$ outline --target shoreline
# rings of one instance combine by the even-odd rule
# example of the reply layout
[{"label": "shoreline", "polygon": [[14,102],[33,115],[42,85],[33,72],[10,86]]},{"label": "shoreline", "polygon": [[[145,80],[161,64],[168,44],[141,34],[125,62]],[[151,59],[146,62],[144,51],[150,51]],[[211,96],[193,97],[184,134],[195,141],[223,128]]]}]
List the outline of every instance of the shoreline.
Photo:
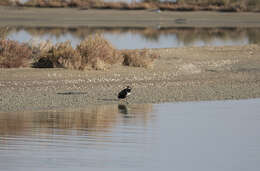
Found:
[{"label": "shoreline", "polygon": [[91,70],[87,71],[80,71],[64,69],[38,69],[28,68],[6,69],[0,69],[0,112],[10,112],[44,110],[71,108],[81,108],[93,105],[118,104],[117,93],[123,88],[128,85],[133,86],[133,91],[128,100],[130,104],[147,103],[159,103],[170,102],[193,101],[226,100],[239,99],[260,98],[260,62],[258,54],[260,54],[260,45],[247,45],[245,46],[199,47],[195,47],[156,49],[149,49],[160,54],[160,58],[156,60],[153,67],[148,69],[142,68],[113,65],[110,69],[102,71]]},{"label": "shoreline", "polygon": [[95,27],[156,27],[160,26],[161,28],[174,27],[248,27],[260,27],[259,19],[260,17],[260,13],[246,12],[219,12],[203,11],[181,12],[165,11],[158,13],[146,10],[131,11],[113,10],[98,10],[92,9],[88,10],[84,10],[69,8],[21,8],[0,6],[0,27],[9,26],[22,26],[45,27],[78,27],[82,26]]},{"label": "shoreline", "polygon": [[[260,62],[259,58],[260,50],[260,45],[246,45],[244,46],[230,46],[214,47],[212,46],[156,49],[149,49],[160,54],[160,58],[156,60],[153,67],[148,69],[113,65],[108,70],[102,71],[80,71],[64,69],[36,69],[32,68],[0,69],[0,112],[9,112],[74,108],[85,107],[89,105],[110,104],[117,104],[117,93],[123,88],[128,85],[133,86],[133,92],[129,99],[129,104],[146,103],[155,103],[189,101],[222,100],[260,98]],[[93,27],[148,27],[157,28],[158,24],[161,28],[178,27],[246,27],[260,27],[260,13],[240,12],[233,13],[219,12],[167,12],[169,11],[158,13],[144,10],[136,11],[104,10],[87,10],[71,9],[67,8],[63,9],[52,9],[0,7],[0,27],[6,26],[49,27],[78,27],[82,26]]]}]

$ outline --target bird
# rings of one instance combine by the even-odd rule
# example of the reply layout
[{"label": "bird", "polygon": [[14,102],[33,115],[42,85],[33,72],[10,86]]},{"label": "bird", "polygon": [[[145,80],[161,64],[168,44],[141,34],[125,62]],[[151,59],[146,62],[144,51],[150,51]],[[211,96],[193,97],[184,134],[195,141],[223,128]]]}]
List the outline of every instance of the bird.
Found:
[{"label": "bird", "polygon": [[119,100],[124,99],[126,99],[126,103],[127,101],[127,97],[131,94],[131,90],[130,86],[127,86],[125,89],[121,90],[118,94],[118,98]]}]

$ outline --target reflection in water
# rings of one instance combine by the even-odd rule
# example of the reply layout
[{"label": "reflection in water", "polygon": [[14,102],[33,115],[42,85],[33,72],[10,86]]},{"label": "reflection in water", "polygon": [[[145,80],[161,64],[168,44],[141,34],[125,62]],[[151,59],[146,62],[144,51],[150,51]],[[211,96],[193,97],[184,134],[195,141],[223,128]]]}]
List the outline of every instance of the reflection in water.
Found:
[{"label": "reflection in water", "polygon": [[135,170],[139,171],[147,170],[152,171],[163,170],[200,171],[219,170],[223,171],[238,170],[260,170],[260,110],[259,105],[260,99],[251,99],[253,100],[206,102],[173,103],[154,105],[147,104],[131,105],[121,104],[117,105],[95,106],[84,109],[59,111],[15,113],[0,113],[0,170],[17,170],[21,171],[36,170],[48,171],[53,170],[67,171],[76,170],[104,170],[108,171]]},{"label": "reflection in water", "polygon": [[148,104],[142,105],[130,105],[131,112],[128,112],[128,106],[123,104],[119,104],[118,107],[114,105],[101,106],[97,107],[91,107],[84,109],[77,110],[55,111],[37,112],[15,113],[4,113],[0,114],[0,135],[18,135],[25,136],[34,134],[30,132],[37,129],[37,133],[53,134],[53,130],[62,130],[61,134],[69,134],[72,129],[78,132],[76,133],[83,134],[93,132],[93,136],[97,132],[106,132],[113,128],[113,127],[117,125],[121,117],[125,115],[131,115],[131,122],[139,122],[143,123],[147,122],[150,118],[150,114],[152,111],[152,105]]},{"label": "reflection in water", "polygon": [[128,111],[127,106],[123,104],[119,104],[118,107],[119,112],[125,115],[126,117],[128,115]]},{"label": "reflection in water", "polygon": [[128,105],[123,107],[128,111],[127,115],[131,117],[125,117],[125,114],[121,114],[117,105],[95,106],[77,110],[54,111],[38,112],[12,113],[0,113],[0,170],[15,170],[19,168],[19,170],[28,170],[28,168],[45,168],[45,170],[52,168],[56,168],[68,169],[67,166],[75,168],[80,167],[136,167],[141,165],[142,161],[147,160],[150,156],[144,152],[151,148],[151,141],[153,127],[145,128],[153,122],[152,105],[148,104],[142,105]]},{"label": "reflection in water", "polygon": [[97,34],[104,34],[105,38],[111,41],[113,45],[120,49],[156,48],[179,47],[188,46],[197,46],[214,45],[218,46],[227,45],[237,45],[254,44],[260,42],[260,28],[162,28],[158,29],[154,28],[131,28],[126,27],[122,28],[110,27],[105,28],[85,27],[68,28],[60,27],[56,28],[50,27],[11,27],[7,33],[7,38],[23,42],[27,42],[32,39],[36,40],[50,40],[54,43],[70,40],[74,47],[82,40],[86,38],[87,36]]}]

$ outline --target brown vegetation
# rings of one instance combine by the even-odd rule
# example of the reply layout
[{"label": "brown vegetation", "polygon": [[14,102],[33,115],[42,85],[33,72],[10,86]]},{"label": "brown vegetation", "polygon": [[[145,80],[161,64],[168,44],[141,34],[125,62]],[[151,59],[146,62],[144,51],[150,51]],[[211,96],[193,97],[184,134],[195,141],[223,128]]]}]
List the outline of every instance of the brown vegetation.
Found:
[{"label": "brown vegetation", "polygon": [[69,41],[64,42],[56,44],[57,45],[52,45],[50,42],[42,43],[37,46],[36,44],[34,47],[34,52],[36,52],[35,59],[36,62],[32,65],[35,67],[40,68],[47,68],[58,67],[74,69],[79,69],[80,67],[81,57],[78,51],[75,50],[71,45]]},{"label": "brown vegetation", "polygon": [[118,51],[112,46],[110,42],[109,42],[101,36],[100,35],[96,35],[92,37],[91,36],[84,40],[78,45],[76,49],[80,54],[82,58],[82,62],[81,69],[86,69],[87,65],[91,67],[99,70],[100,69],[105,69],[106,65],[109,64],[122,63],[122,57],[119,51]]},{"label": "brown vegetation", "polygon": [[236,12],[243,11],[259,11],[260,9],[260,2],[257,0],[178,0],[178,4],[182,4],[194,6],[198,6],[203,9],[208,10],[227,11],[238,11]]},{"label": "brown vegetation", "polygon": [[30,61],[32,58],[32,52],[30,48],[27,44],[23,43],[18,43],[20,42],[10,40],[6,40],[2,39],[1,41],[0,39],[0,68],[5,68],[22,67],[26,67],[30,65]]},{"label": "brown vegetation", "polygon": [[4,39],[0,40],[0,68],[27,67],[31,66],[33,62],[32,67],[41,68],[58,68],[56,67],[64,68],[82,70],[90,69],[103,70],[116,63],[126,65],[140,67],[148,67],[154,61],[150,59],[155,59],[156,55],[152,53],[148,53],[147,49],[140,52],[122,52],[116,49],[112,46],[110,42],[105,39],[100,35],[90,36],[84,40],[74,49],[69,41],[52,45],[49,41],[37,44],[33,43],[20,43],[15,41],[9,40]]},{"label": "brown vegetation", "polygon": [[56,8],[73,7],[79,7],[86,8],[98,6],[103,6],[104,2],[101,0],[70,0],[66,1],[62,0],[50,0],[52,1],[46,0],[30,0],[23,4],[18,2],[17,4],[18,6],[35,7],[44,7],[42,8],[51,7]]},{"label": "brown vegetation", "polygon": [[12,5],[16,4],[17,6],[34,7],[62,8],[67,7],[77,7],[83,9],[93,8],[98,9],[109,9],[132,10],[137,10],[156,9],[172,11],[195,11],[200,10],[223,11],[235,12],[244,11],[260,11],[260,1],[256,0],[178,0],[175,2],[161,2],[158,0],[144,0],[140,2],[134,2],[130,3],[124,2],[105,2],[102,0],[66,0],[68,1],[60,0],[54,0],[50,1],[46,0],[30,0],[23,4],[18,1],[4,0],[0,2],[0,5]]},{"label": "brown vegetation", "polygon": [[153,63],[153,62],[158,56],[157,54],[149,52],[149,50],[145,49],[141,50],[126,50],[122,51],[122,52],[124,59],[123,64],[127,66],[142,67],[149,68],[147,67],[152,67]]}]

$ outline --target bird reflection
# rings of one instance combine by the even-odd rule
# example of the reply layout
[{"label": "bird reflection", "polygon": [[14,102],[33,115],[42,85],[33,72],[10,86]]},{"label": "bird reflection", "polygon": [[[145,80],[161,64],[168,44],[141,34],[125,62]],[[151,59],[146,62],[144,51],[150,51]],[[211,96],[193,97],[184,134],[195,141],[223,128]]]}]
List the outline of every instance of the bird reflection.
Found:
[{"label": "bird reflection", "polygon": [[118,111],[123,114],[126,115],[128,114],[128,109],[126,105],[122,104],[118,104]]},{"label": "bird reflection", "polygon": [[[114,105],[110,105],[88,106],[86,108],[72,109],[66,109],[60,110],[27,112],[7,113],[0,113],[0,136],[7,135],[32,136],[36,135],[40,134],[47,135],[58,134],[69,135],[76,132],[79,135],[84,135],[86,134],[94,136],[98,132],[107,132],[111,131],[114,126],[122,120],[117,118],[124,118],[130,123],[145,123],[150,120],[152,111],[153,111],[152,104],[134,104],[128,105],[124,103]],[[0,137],[0,146],[2,142]],[[36,133],[36,128],[37,130],[37,134]]]}]

